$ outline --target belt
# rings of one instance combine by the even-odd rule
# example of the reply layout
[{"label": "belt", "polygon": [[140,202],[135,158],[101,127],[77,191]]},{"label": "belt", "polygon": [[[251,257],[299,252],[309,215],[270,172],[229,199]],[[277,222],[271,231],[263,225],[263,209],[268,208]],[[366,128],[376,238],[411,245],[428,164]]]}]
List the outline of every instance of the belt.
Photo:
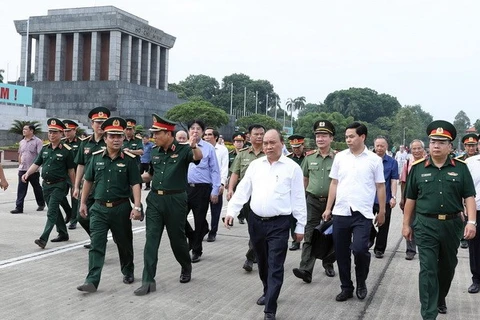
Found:
[{"label": "belt", "polygon": [[185,192],[185,190],[152,190],[153,193],[160,195],[169,195],[181,193]]},{"label": "belt", "polygon": [[257,219],[263,221],[269,221],[274,220],[280,217],[283,217],[280,215],[268,217],[265,217],[259,216],[252,211],[251,210],[252,215]]},{"label": "belt", "polygon": [[313,194],[309,192],[308,191],[308,195],[318,200],[323,203],[325,202],[326,203],[328,198],[326,197],[320,197]]},{"label": "belt", "polygon": [[100,200],[96,200],[97,203],[108,208],[112,208],[129,201],[128,197],[123,199],[121,199],[114,201],[109,201],[105,202]]},{"label": "belt", "polygon": [[49,185],[54,184],[65,181],[66,179],[64,178],[62,179],[50,181],[44,181],[45,183]]},{"label": "belt", "polygon": [[189,183],[188,185],[191,187],[211,187],[212,185],[213,184],[205,183]]},{"label": "belt", "polygon": [[453,219],[458,218],[460,217],[458,213],[455,213],[451,214],[421,214],[426,217],[433,218],[440,220],[449,220]]}]

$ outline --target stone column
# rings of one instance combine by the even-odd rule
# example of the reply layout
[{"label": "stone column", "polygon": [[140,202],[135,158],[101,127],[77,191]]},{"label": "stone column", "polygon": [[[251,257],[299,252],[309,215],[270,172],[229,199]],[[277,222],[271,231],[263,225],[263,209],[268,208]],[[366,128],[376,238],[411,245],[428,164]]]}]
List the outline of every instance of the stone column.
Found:
[{"label": "stone column", "polygon": [[83,77],[83,55],[84,45],[83,36],[82,36],[77,32],[74,33],[73,42],[73,56],[72,77],[72,81],[80,81],[84,80]]},{"label": "stone column", "polygon": [[54,80],[57,81],[64,81],[65,79],[65,43],[66,43],[64,34],[58,33],[56,36],[55,60],[55,75]]},{"label": "stone column", "polygon": [[131,82],[132,57],[132,36],[127,34],[122,34],[121,52],[120,81]]},{"label": "stone column", "polygon": [[121,55],[122,35],[120,31],[110,31],[110,37],[109,60],[109,69],[108,80],[112,81],[116,81],[120,80],[120,75]]},{"label": "stone column", "polygon": [[[22,35],[21,50],[21,55],[20,76],[20,81],[23,82],[25,81],[25,67],[27,68],[27,75],[31,75],[31,61],[32,57],[31,56],[32,40],[29,34],[28,45],[28,53],[26,49],[27,43],[27,37],[26,35]],[[26,59],[27,61],[27,66],[25,66],[25,63]]]},{"label": "stone column", "polygon": [[90,81],[99,81],[100,79],[100,58],[101,42],[101,38],[99,33],[97,32],[92,32],[91,37],[91,58],[90,77]]},{"label": "stone column", "polygon": [[157,45],[152,45],[151,56],[151,66],[150,87],[152,87],[158,89],[159,87],[160,64],[160,47]]},{"label": "stone column", "polygon": [[133,38],[132,49],[132,53],[131,64],[132,62],[131,71],[131,83],[140,84],[141,78],[141,67],[142,45],[142,40],[137,38]]},{"label": "stone column", "polygon": [[141,70],[141,85],[148,86],[149,86],[150,80],[151,57],[151,43],[149,42],[143,41],[142,48]]},{"label": "stone column", "polygon": [[168,49],[161,47],[160,56],[160,72],[159,89],[164,90],[168,90],[168,69],[169,51]]}]

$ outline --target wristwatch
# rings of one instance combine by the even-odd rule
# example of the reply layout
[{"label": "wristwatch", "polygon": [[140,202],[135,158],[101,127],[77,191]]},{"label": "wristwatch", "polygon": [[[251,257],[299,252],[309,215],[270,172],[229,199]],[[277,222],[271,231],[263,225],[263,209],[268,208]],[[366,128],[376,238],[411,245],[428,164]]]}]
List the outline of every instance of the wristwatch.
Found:
[{"label": "wristwatch", "polygon": [[134,207],[133,209],[139,212],[141,212],[142,208],[140,207]]},{"label": "wristwatch", "polygon": [[477,222],[476,221],[472,221],[470,220],[466,222],[468,223],[466,224],[472,224],[476,227],[477,226]]}]

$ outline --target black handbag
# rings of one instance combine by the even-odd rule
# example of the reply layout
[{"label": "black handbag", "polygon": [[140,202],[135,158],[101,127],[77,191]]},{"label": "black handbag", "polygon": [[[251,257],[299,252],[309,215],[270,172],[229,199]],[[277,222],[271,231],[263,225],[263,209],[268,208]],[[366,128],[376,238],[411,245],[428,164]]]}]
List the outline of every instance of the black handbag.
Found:
[{"label": "black handbag", "polygon": [[325,231],[333,225],[333,220],[331,219],[328,221],[321,220],[320,224],[314,228],[311,241],[312,249],[311,253],[318,259],[325,259],[329,258],[335,259],[335,254],[333,242],[333,234],[325,234]]}]

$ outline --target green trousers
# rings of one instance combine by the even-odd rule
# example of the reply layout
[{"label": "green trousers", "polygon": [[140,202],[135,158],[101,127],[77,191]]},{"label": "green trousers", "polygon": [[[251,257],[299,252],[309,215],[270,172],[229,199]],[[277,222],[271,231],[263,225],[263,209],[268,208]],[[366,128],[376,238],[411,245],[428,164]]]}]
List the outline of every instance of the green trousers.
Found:
[{"label": "green trousers", "polygon": [[187,214],[187,197],[186,193],[182,193],[170,195],[159,195],[151,191],[146,198],[146,210],[145,214],[146,224],[146,241],[144,251],[144,267],[142,281],[143,284],[155,282],[156,271],[158,259],[158,251],[163,231],[166,228],[172,250],[176,259],[184,271],[191,272],[192,267],[189,252],[189,247],[185,233],[185,226]]},{"label": "green trousers", "polygon": [[55,225],[57,230],[59,236],[68,237],[68,234],[65,222],[63,216],[60,211],[60,205],[61,201],[65,198],[67,189],[66,182],[61,182],[51,185],[44,183],[42,187],[45,201],[48,208],[47,215],[47,221],[43,232],[40,239],[46,242],[48,241],[51,231]]},{"label": "green trousers", "polygon": [[93,283],[97,288],[100,282],[101,272],[104,264],[107,240],[107,234],[110,229],[117,245],[120,261],[121,271],[123,275],[133,275],[134,271],[134,264],[132,224],[130,219],[131,207],[128,201],[112,208],[108,208],[97,203],[93,204],[89,211],[89,216],[92,212],[90,219],[91,243],[91,248],[89,251],[89,271],[85,283]]},{"label": "green trousers", "polygon": [[455,268],[457,264],[457,253],[460,241],[463,231],[463,224],[460,218],[448,220],[440,220],[424,216],[417,213],[413,225],[416,243],[418,247],[420,265],[419,282],[419,293],[421,305],[421,314],[424,319],[436,319],[438,313],[437,309],[438,303],[445,300],[455,273]]}]

